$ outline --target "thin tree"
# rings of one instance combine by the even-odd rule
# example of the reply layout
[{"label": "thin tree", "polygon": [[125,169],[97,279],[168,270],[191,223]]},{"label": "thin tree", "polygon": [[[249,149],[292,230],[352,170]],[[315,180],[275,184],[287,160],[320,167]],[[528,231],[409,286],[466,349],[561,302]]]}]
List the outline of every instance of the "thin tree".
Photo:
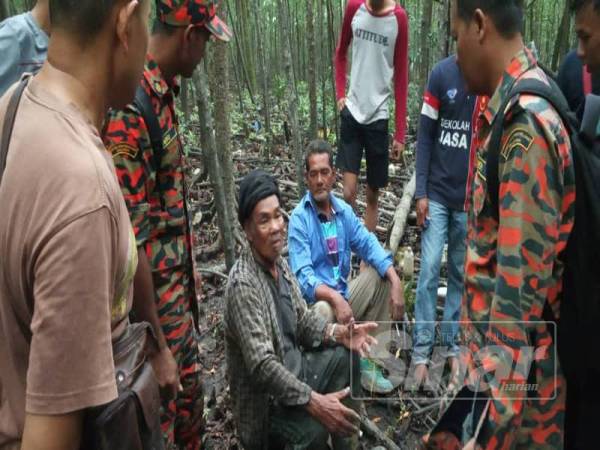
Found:
[{"label": "thin tree", "polygon": [[431,44],[430,39],[432,17],[433,5],[433,0],[424,0],[422,6],[421,26],[420,43],[420,54],[419,87],[419,92],[423,92],[429,75],[430,57],[430,48]]},{"label": "thin tree", "polygon": [[[213,52],[213,60],[209,71],[210,80],[211,94],[214,104],[213,112],[216,146],[224,184],[226,200],[226,206],[230,213],[230,217],[235,217],[235,207],[236,203],[231,150],[230,107],[229,95],[230,91],[228,56],[228,44],[218,41],[214,43]],[[221,13],[225,16],[226,14],[223,8]]]},{"label": "thin tree", "polygon": [[316,60],[315,34],[314,25],[314,4],[313,0],[307,0],[307,26],[308,48],[308,76],[310,120],[309,137],[312,139],[316,138],[317,132],[317,101]]},{"label": "thin tree", "polygon": [[256,38],[258,47],[258,51],[260,74],[262,89],[262,110],[265,129],[266,143],[263,148],[263,156],[268,157],[270,153],[271,139],[272,130],[271,129],[270,105],[269,82],[269,75],[270,71],[267,70],[267,59],[264,54],[266,53],[263,42],[266,34],[264,31],[267,28],[260,19],[258,13],[258,8],[252,8],[254,12],[254,16],[256,29]]},{"label": "thin tree", "polygon": [[201,131],[200,135],[204,162],[208,171],[213,189],[217,211],[217,221],[224,249],[226,264],[228,270],[232,267],[235,262],[235,251],[234,220],[230,213],[231,209],[227,207],[226,193],[224,179],[216,149],[217,147],[213,130],[213,123],[209,100],[208,81],[204,68],[200,67],[194,77],[196,88],[196,97]]},{"label": "thin tree", "polygon": [[9,0],[0,0],[0,21],[1,21],[10,16],[10,13]]},{"label": "thin tree", "polygon": [[304,181],[303,154],[302,143],[298,121],[298,102],[296,86],[296,82],[292,65],[292,59],[290,47],[291,41],[290,37],[289,10],[285,7],[287,2],[284,0],[278,0],[280,21],[282,33],[282,43],[284,68],[287,80],[288,92],[288,114],[292,135],[292,153],[294,157],[296,169],[296,179],[298,186],[298,198],[304,195],[305,189]]},{"label": "thin tree", "polygon": [[565,0],[565,2],[557,38],[554,49],[551,66],[553,70],[557,69],[561,59],[569,48],[569,36],[571,16],[570,11],[570,0]]}]

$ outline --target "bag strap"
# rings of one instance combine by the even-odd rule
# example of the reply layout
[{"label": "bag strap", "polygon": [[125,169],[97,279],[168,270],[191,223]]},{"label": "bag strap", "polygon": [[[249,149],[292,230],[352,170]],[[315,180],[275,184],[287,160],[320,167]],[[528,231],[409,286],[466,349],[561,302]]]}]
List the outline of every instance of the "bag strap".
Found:
[{"label": "bag strap", "polygon": [[2,138],[0,144],[0,185],[1,183],[6,165],[9,147],[16,116],[23,92],[29,81],[29,76],[22,78],[15,90],[14,90],[7,107],[2,130]]},{"label": "bag strap", "polygon": [[583,86],[583,90],[584,96],[586,96],[592,93],[592,76],[590,72],[589,73],[588,68],[585,64],[582,70]]},{"label": "bag strap", "polygon": [[578,129],[577,122],[574,116],[570,110],[567,102],[556,83],[548,76],[549,85],[540,80],[534,79],[527,79],[517,82],[510,91],[506,98],[501,105],[493,122],[490,141],[487,152],[486,167],[486,174],[487,188],[494,216],[497,220],[499,216],[499,157],[501,149],[501,142],[506,112],[509,103],[516,97],[522,94],[526,94],[540,97],[548,101],[556,110],[568,129],[570,134]]},{"label": "bag strap", "polygon": [[160,168],[160,164],[164,148],[163,147],[163,134],[156,114],[154,110],[150,96],[141,85],[137,88],[133,104],[139,111],[148,129],[151,144],[153,151],[154,167],[157,172]]},{"label": "bag strap", "polygon": [[[0,184],[1,184],[7,161],[8,152],[17,113],[23,93],[29,81],[30,76],[24,76],[19,82],[12,94],[7,107],[2,128],[2,135],[0,143]],[[9,299],[9,304],[13,309],[17,317],[22,318],[27,317],[27,307],[23,304]],[[26,337],[29,342],[31,339],[31,331],[29,326],[24,326],[22,320],[18,320],[17,323],[21,331],[22,335]]]}]

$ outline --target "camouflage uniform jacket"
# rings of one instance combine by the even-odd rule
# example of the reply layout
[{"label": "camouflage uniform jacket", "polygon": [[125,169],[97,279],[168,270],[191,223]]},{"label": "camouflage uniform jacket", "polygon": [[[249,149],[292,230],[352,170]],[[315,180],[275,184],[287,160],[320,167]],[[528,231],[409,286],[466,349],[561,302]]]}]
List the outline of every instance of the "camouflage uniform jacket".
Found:
[{"label": "camouflage uniform jacket", "polygon": [[[562,379],[554,354],[553,334],[546,324],[522,324],[521,321],[542,321],[544,305],[547,301],[557,318],[562,286],[563,263],[558,257],[565,248],[574,220],[575,180],[568,134],[556,111],[547,101],[535,96],[522,95],[512,100],[507,107],[499,159],[499,219],[495,218],[486,188],[486,160],[492,124],[500,106],[515,83],[528,77],[548,81],[531,52],[525,48],[515,56],[504,73],[499,86],[478,119],[476,169],[471,190],[472,198],[469,214],[468,243],[465,267],[465,295],[463,299],[464,338],[473,356],[485,346],[500,346],[509,351],[514,361],[519,360],[519,349],[529,345],[540,347],[548,345],[546,353],[536,353],[537,368],[533,371],[539,383],[537,397],[552,397],[554,385],[545,374],[558,371],[558,378]],[[478,442],[485,448],[511,448],[523,446],[526,441],[534,447],[560,439],[560,429],[555,436],[546,435],[538,430],[548,431],[554,415],[562,411],[565,407],[551,400],[534,405],[547,413],[544,419],[526,419],[528,405],[526,395],[503,395],[504,382],[527,384],[529,373],[518,373],[522,366],[518,366],[504,381],[488,376],[484,378],[488,383],[491,401],[487,424],[494,434]],[[502,365],[502,359],[484,352],[477,365],[489,374]],[[546,424],[538,428],[531,424],[537,422]]]},{"label": "camouflage uniform jacket", "polygon": [[113,155],[117,173],[134,228],[138,247],[144,246],[153,271],[162,271],[177,268],[195,273],[193,266],[191,228],[186,205],[186,189],[184,171],[186,162],[179,134],[174,99],[179,89],[176,80],[165,80],[156,62],[148,54],[141,84],[145,91],[149,94],[163,134],[163,154],[156,156],[152,147],[148,130],[140,112],[131,104],[123,110],[111,111],[105,129],[105,143]]}]

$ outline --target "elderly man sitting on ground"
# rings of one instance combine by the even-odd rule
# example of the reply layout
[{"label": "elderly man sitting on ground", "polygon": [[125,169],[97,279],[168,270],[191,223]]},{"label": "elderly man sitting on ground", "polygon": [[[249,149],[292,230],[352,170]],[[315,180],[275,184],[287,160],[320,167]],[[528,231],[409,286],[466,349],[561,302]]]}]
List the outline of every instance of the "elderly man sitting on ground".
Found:
[{"label": "elderly man sitting on ground", "polygon": [[230,272],[226,293],[225,325],[228,373],[235,421],[240,439],[245,449],[281,448],[290,444],[296,449],[324,449],[330,433],[335,448],[346,449],[355,447],[358,430],[358,414],[343,404],[349,402],[349,383],[357,380],[358,357],[351,358],[350,350],[364,355],[376,341],[368,334],[378,326],[374,323],[355,325],[329,324],[315,312],[308,309],[295,279],[281,253],[285,239],[285,225],[280,207],[280,194],[274,179],[264,171],[253,171],[241,181],[239,199],[239,218],[249,242],[249,248],[244,251]]}]

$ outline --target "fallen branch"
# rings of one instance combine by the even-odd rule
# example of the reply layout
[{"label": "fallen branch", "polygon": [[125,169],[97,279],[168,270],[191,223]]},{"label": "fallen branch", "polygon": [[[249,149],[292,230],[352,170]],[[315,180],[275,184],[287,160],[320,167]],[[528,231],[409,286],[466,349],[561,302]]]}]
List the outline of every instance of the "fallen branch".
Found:
[{"label": "fallen branch", "polygon": [[360,420],[362,427],[365,432],[381,442],[386,446],[387,450],[400,450],[400,448],[367,417],[361,415]]},{"label": "fallen branch", "polygon": [[393,256],[398,250],[399,245],[402,239],[406,225],[407,219],[411,210],[412,200],[414,196],[416,187],[416,174],[414,171],[410,180],[403,188],[403,195],[397,208],[392,222],[393,226],[389,238],[389,248]]},{"label": "fallen branch", "polygon": [[221,266],[217,266],[209,268],[198,267],[198,271],[202,273],[203,273],[220,277],[224,279],[224,280],[228,280],[228,275],[224,272],[226,272],[226,268],[225,265],[219,265]]}]

